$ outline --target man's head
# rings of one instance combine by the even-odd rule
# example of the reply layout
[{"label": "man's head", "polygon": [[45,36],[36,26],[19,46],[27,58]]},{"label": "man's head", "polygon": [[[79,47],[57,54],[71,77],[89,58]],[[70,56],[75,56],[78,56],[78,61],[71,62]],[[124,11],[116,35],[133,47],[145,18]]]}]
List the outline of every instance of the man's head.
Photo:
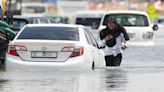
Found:
[{"label": "man's head", "polygon": [[114,30],[116,28],[116,24],[114,20],[113,19],[109,19],[107,25],[110,30]]}]

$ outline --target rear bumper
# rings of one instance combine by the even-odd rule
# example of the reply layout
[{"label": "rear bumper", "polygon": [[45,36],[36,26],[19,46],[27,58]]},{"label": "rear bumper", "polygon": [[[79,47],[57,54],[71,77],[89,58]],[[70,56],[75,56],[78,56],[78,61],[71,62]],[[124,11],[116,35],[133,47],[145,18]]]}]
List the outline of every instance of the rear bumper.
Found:
[{"label": "rear bumper", "polygon": [[70,71],[74,70],[72,71],[87,70],[91,70],[91,63],[89,62],[83,61],[85,60],[80,58],[72,59],[68,59],[67,61],[63,62],[39,62],[23,61],[11,58],[6,58],[5,64],[6,62],[5,67],[6,71],[42,71],[57,70],[65,70],[67,71],[72,70]]}]

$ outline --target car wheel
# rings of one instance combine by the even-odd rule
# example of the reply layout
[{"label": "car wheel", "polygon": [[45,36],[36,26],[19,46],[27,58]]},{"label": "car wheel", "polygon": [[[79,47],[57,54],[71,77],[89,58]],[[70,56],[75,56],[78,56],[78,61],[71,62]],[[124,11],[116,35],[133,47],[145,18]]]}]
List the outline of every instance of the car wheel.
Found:
[{"label": "car wheel", "polygon": [[93,61],[92,66],[92,70],[95,70],[95,65]]}]

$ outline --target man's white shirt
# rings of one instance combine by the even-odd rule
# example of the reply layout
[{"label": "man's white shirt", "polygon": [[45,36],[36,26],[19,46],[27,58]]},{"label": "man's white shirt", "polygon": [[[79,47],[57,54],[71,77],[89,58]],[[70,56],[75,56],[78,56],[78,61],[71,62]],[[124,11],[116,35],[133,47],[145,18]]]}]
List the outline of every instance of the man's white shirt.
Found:
[{"label": "man's white shirt", "polygon": [[105,56],[113,55],[116,56],[118,54],[123,52],[123,50],[121,48],[122,44],[125,44],[126,47],[129,46],[129,41],[126,41],[124,38],[123,34],[121,33],[116,39],[116,44],[112,47],[108,47],[106,44],[105,37],[103,40],[99,41],[99,45],[100,47],[104,47],[105,46],[104,50],[105,54]]}]

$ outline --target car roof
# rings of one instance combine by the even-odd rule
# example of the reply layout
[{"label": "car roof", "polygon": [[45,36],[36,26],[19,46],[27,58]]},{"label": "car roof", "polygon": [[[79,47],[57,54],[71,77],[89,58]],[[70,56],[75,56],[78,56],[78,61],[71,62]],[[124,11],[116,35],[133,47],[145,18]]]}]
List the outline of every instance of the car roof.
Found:
[{"label": "car roof", "polygon": [[106,11],[80,11],[76,13],[76,17],[98,17],[96,18],[101,17],[102,17],[105,12]]},{"label": "car roof", "polygon": [[89,14],[101,14],[106,12],[104,11],[80,11],[76,13],[79,14],[84,14],[82,13]]},{"label": "car roof", "polygon": [[39,26],[46,27],[74,27],[72,28],[82,27],[82,25],[70,24],[28,24],[25,26],[32,27],[41,27]]},{"label": "car roof", "polygon": [[112,11],[108,11],[104,14],[112,14],[110,13],[114,14],[112,13],[117,14],[121,13],[130,14],[128,13],[133,14],[139,14],[146,15],[148,14],[144,11],[134,10],[110,10]]},{"label": "car roof", "polygon": [[24,16],[14,15],[13,18],[26,19],[30,19],[41,18],[39,19],[44,18],[52,18],[49,16],[43,16],[45,17],[39,16]]}]

